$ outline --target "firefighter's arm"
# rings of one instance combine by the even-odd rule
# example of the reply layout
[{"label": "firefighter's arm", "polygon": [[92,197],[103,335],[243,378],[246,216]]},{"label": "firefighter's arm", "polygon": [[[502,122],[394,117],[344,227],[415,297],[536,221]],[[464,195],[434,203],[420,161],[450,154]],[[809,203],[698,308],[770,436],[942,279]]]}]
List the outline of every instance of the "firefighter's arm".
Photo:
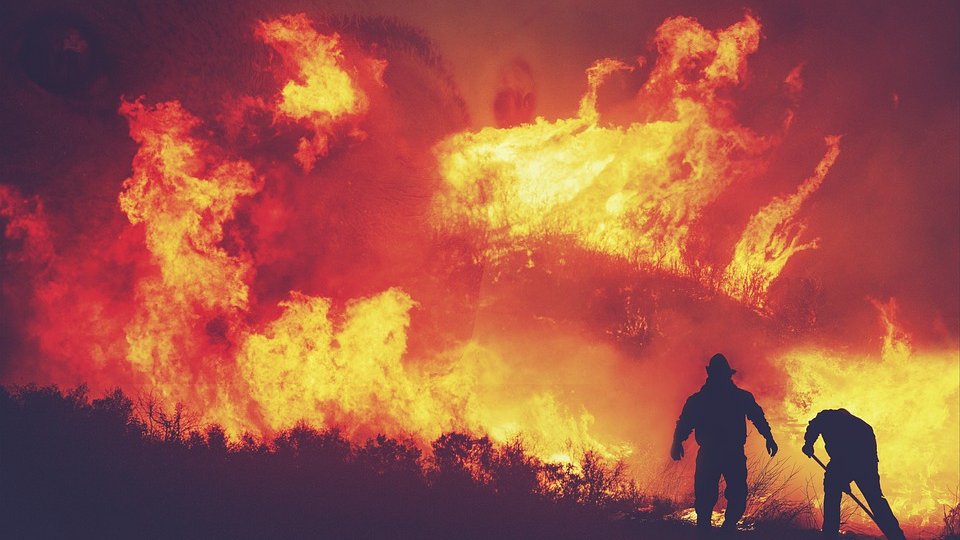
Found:
[{"label": "firefighter's arm", "polygon": [[747,405],[746,410],[747,416],[755,426],[758,431],[766,440],[766,449],[772,458],[778,451],[778,446],[775,441],[770,428],[769,424],[766,419],[763,410],[756,401],[753,395],[747,392],[746,397]]},{"label": "firefighter's arm", "polygon": [[696,405],[695,396],[691,396],[686,402],[683,408],[680,416],[676,424],[671,451],[671,456],[676,462],[684,456],[683,443],[694,429],[694,421]]},{"label": "firefighter's arm", "polygon": [[821,433],[821,424],[823,420],[820,414],[819,414],[809,422],[804,437],[804,445],[802,448],[802,452],[809,457],[814,456],[814,446]]}]

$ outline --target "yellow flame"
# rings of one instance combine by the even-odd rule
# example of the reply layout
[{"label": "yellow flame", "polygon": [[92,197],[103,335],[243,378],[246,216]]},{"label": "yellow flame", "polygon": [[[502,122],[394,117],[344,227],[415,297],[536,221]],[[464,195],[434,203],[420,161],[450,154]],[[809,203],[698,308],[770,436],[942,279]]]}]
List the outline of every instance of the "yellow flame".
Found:
[{"label": "yellow flame", "polygon": [[[470,342],[429,361],[409,361],[405,342],[415,300],[398,288],[350,303],[337,315],[330,300],[293,292],[281,315],[258,330],[244,323],[252,266],[247,253],[227,254],[221,246],[224,223],[231,218],[239,198],[257,193],[259,185],[248,162],[227,160],[218,149],[191,134],[200,122],[174,101],[150,107],[138,102],[124,103],[121,109],[130,122],[131,136],[141,145],[119,201],[131,222],[145,227],[146,244],[158,272],[141,278],[137,286],[137,308],[126,328],[127,360],[164,402],[182,400],[206,422],[220,422],[233,437],[250,430],[268,435],[303,421],[316,426],[340,425],[357,438],[379,433],[417,437],[425,443],[450,430],[489,434],[499,443],[522,435],[537,455],[547,459],[590,451],[609,457],[622,455],[627,448],[603,444],[589,433],[593,418],[588,412],[571,413],[547,391],[517,396],[506,391],[507,369],[495,351]],[[219,337],[213,340],[206,326],[211,319],[220,319]]]},{"label": "yellow flame", "polygon": [[200,122],[183,109],[178,102],[169,102],[150,107],[137,101],[122,103],[120,110],[128,119],[131,137],[141,145],[133,160],[133,175],[125,181],[119,199],[120,206],[133,224],[143,224],[148,248],[159,270],[159,275],[143,278],[137,286],[138,308],[126,329],[129,361],[153,380],[190,386],[189,373],[182,368],[182,355],[198,354],[194,339],[188,339],[197,321],[196,311],[233,313],[247,307],[248,288],[245,278],[251,265],[247,258],[229,255],[218,245],[223,236],[223,224],[232,217],[237,200],[259,190],[252,167],[246,162],[216,159],[217,150],[190,134]]},{"label": "yellow flame", "polygon": [[394,431],[401,431],[403,426],[421,426],[429,422],[432,413],[428,397],[408,374],[401,361],[406,348],[406,331],[413,300],[400,290],[392,289],[376,296],[348,305],[341,327],[335,328],[330,316],[331,305],[328,300],[295,294],[284,304],[285,312],[261,333],[249,335],[243,344],[237,362],[250,388],[250,396],[259,406],[269,429],[280,430],[302,419],[314,425],[343,422],[346,417],[355,416],[364,419],[380,418],[391,424]]},{"label": "yellow flame", "polygon": [[800,237],[806,226],[794,219],[804,201],[818,189],[840,153],[840,136],[826,137],[828,149],[812,175],[804,181],[792,196],[775,199],[752,217],[735,248],[734,256],[726,270],[723,288],[731,296],[762,307],[770,285],[779,275],[789,259],[796,253],[817,247],[817,240],[800,243]]},{"label": "yellow flame", "polygon": [[412,435],[428,441],[451,429],[489,434],[495,442],[505,442],[522,435],[536,452],[544,458],[592,449],[607,456],[622,455],[625,449],[605,446],[588,434],[593,418],[587,412],[571,416],[550,392],[508,399],[500,392],[506,378],[506,369],[495,352],[471,343],[450,353],[450,360],[438,363],[405,362],[406,333],[415,301],[400,289],[391,289],[380,294],[351,303],[340,318],[332,315],[330,301],[294,293],[284,305],[286,311],[261,332],[248,335],[239,353],[237,364],[268,431],[277,431],[302,420],[314,425],[346,424],[348,433],[363,428],[395,435]]},{"label": "yellow flame", "polygon": [[[301,122],[312,130],[312,137],[301,137],[295,157],[305,170],[312,169],[317,158],[328,153],[330,125],[345,116],[361,114],[366,111],[369,105],[367,97],[349,73],[340,44],[339,34],[326,35],[317,32],[309,18],[303,13],[260,22],[255,35],[279,54],[295,78],[284,85],[276,105],[276,113],[278,117]],[[368,59],[368,68],[380,84],[385,61]]]},{"label": "yellow flame", "polygon": [[873,426],[878,442],[881,482],[894,512],[901,521],[922,525],[933,516],[938,516],[945,505],[951,507],[956,504],[954,489],[960,484],[960,429],[960,353],[957,349],[921,352],[912,350],[904,335],[892,322],[895,305],[892,301],[886,304],[875,304],[880,308],[886,334],[880,360],[864,356],[846,357],[832,351],[816,349],[797,350],[783,356],[780,361],[789,375],[786,413],[796,429],[789,433],[797,447],[803,444],[803,426],[822,409],[845,408]]},{"label": "yellow flame", "polygon": [[281,112],[295,119],[302,119],[317,115],[325,115],[333,118],[356,112],[365,105],[366,99],[341,66],[342,54],[339,45],[339,37],[336,33],[329,36],[320,34],[313,29],[311,21],[303,14],[284,16],[274,20],[261,22],[257,29],[256,35],[279,52],[287,62],[295,64],[297,75],[304,82],[288,81],[282,90],[282,96],[278,105]]},{"label": "yellow flame", "polygon": [[[760,25],[749,13],[742,21],[720,32],[709,32],[691,18],[668,19],[656,33],[659,58],[640,94],[640,112],[653,119],[624,126],[602,126],[596,107],[597,88],[610,73],[630,67],[616,60],[603,59],[587,70],[588,89],[581,101],[577,117],[550,121],[538,117],[534,123],[500,129],[492,127],[453,135],[435,147],[445,188],[436,198],[435,218],[438,228],[470,228],[485,231],[489,244],[484,256],[493,261],[505,253],[523,250],[536,240],[551,236],[569,238],[576,246],[642,264],[685,274],[692,259],[685,245],[691,228],[707,205],[715,201],[732,183],[758,176],[764,166],[760,157],[773,143],[733,120],[732,103],[718,96],[719,89],[740,83],[746,70],[746,58],[758,48]],[[760,293],[764,293],[793,254],[814,244],[799,244],[797,238],[803,227],[790,222],[801,202],[818,188],[838,153],[838,138],[830,138],[828,154],[795,196],[776,200],[753,217],[725,274],[726,282],[738,279],[740,271],[761,272]],[[720,289],[744,301],[762,305],[729,283]]]}]

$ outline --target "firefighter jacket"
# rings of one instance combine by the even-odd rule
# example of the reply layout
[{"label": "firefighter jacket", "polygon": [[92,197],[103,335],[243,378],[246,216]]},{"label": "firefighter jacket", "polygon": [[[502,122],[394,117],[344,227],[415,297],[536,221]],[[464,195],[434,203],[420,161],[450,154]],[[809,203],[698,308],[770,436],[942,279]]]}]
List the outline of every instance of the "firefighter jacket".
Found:
[{"label": "firefighter jacket", "polygon": [[826,449],[832,461],[847,463],[878,463],[877,444],[872,427],[866,422],[843,409],[835,409],[822,411],[808,423],[805,435],[805,442],[807,446],[812,446],[819,436],[823,437]]},{"label": "firefighter jacket", "polygon": [[746,440],[746,417],[751,420],[761,435],[769,441],[772,437],[769,426],[762,410],[751,393],[736,386],[731,379],[709,377],[700,391],[690,396],[684,406],[676,426],[674,441],[681,442],[687,439],[691,431],[695,431],[695,438],[700,447],[706,450],[742,450]]}]

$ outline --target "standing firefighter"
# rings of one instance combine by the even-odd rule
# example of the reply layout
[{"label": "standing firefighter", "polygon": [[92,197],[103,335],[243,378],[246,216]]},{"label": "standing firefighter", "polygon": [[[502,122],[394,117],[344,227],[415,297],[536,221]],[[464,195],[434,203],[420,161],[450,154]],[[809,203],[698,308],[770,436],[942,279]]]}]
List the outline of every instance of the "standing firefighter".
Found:
[{"label": "standing firefighter", "polygon": [[700,449],[696,461],[695,486],[695,506],[698,530],[705,531],[710,529],[713,508],[718,499],[718,486],[721,475],[726,483],[725,495],[727,502],[723,530],[734,531],[746,508],[747,486],[746,480],[747,474],[744,446],[746,441],[746,418],[750,419],[766,440],[766,448],[772,458],[778,449],[762,410],[751,393],[737,387],[732,380],[733,370],[724,356],[718,353],[711,358],[706,369],[708,376],[701,390],[688,398],[677,423],[671,453],[673,460],[679,460],[684,456],[683,443],[693,430]]},{"label": "standing firefighter", "polygon": [[867,423],[844,409],[822,411],[809,422],[805,435],[805,443],[802,450],[805,455],[814,458],[814,443],[822,435],[830,461],[826,467],[824,479],[823,537],[831,539],[839,538],[841,492],[850,493],[850,482],[855,481],[870,507],[874,518],[884,535],[891,540],[901,540],[905,538],[897,520],[881,490],[878,469],[877,443],[872,427]]}]

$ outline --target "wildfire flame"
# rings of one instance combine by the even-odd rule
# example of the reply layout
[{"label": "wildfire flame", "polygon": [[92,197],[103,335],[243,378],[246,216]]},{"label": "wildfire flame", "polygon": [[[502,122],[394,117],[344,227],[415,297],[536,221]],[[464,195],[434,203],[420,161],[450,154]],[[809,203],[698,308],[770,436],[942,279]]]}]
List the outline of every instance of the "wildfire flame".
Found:
[{"label": "wildfire flame", "polygon": [[930,523],[933,509],[948,508],[956,504],[954,488],[960,475],[960,466],[955,457],[960,444],[960,432],[956,429],[960,419],[960,367],[956,351],[913,351],[907,335],[895,324],[896,302],[891,300],[885,303],[874,302],[879,311],[885,332],[880,357],[842,355],[834,351],[814,348],[795,350],[779,358],[789,376],[785,415],[796,429],[790,431],[791,444],[798,447],[803,444],[803,426],[821,410],[845,408],[873,426],[878,445],[880,475],[885,494],[898,518],[904,522]]},{"label": "wildfire flame", "polygon": [[762,305],[771,284],[779,275],[790,258],[798,252],[817,247],[817,240],[801,243],[799,239],[805,228],[804,224],[794,221],[794,217],[804,201],[820,187],[827,173],[838,157],[840,137],[833,136],[827,138],[828,151],[816,168],[815,173],[801,184],[796,193],[788,197],[775,199],[752,217],[735,248],[733,258],[726,270],[722,288],[732,296],[743,300],[754,299],[757,304]]},{"label": "wildfire flame", "polygon": [[[537,118],[534,123],[510,128],[491,128],[454,135],[437,148],[445,190],[438,196],[435,220],[443,227],[463,227],[482,230],[488,239],[487,259],[493,261],[510,251],[525,250],[540,237],[564,237],[584,248],[645,266],[665,269],[684,276],[693,266],[706,266],[687,242],[704,208],[715,201],[733,183],[750,181],[764,171],[766,153],[776,142],[776,137],[759,135],[734,120],[732,103],[719,97],[717,91],[740,83],[747,59],[759,45],[760,25],[749,13],[742,21],[720,32],[711,32],[689,17],[669,19],[659,29],[655,40],[660,56],[639,96],[641,112],[651,119],[621,127],[602,125],[596,104],[598,88],[611,73],[631,68],[618,60],[602,59],[587,70],[588,89],[580,103],[578,117],[553,121]],[[839,154],[839,137],[829,137],[827,154],[795,196],[775,200],[753,217],[739,241],[719,288],[732,296],[762,306],[767,289],[792,255],[815,244],[797,242],[804,226],[788,223],[803,201],[817,189]],[[751,292],[742,283],[746,276],[760,281]]]},{"label": "wildfire flame", "polygon": [[[362,115],[369,107],[368,99],[348,70],[339,42],[339,34],[324,35],[314,30],[312,22],[303,13],[260,22],[254,34],[282,57],[286,71],[292,72],[295,78],[284,85],[273,111],[276,118],[303,122],[311,129],[312,137],[301,137],[295,157],[306,171],[312,169],[318,157],[326,155],[328,151],[331,124],[348,116]],[[353,71],[364,69],[381,85],[386,62],[381,60],[364,58]]]},{"label": "wildfire flame", "polygon": [[[341,316],[334,313],[333,301],[292,291],[278,318],[257,329],[243,319],[249,307],[249,282],[254,271],[249,252],[227,253],[222,246],[225,222],[233,217],[239,199],[257,194],[262,184],[249,162],[227,158],[223,150],[193,135],[201,123],[174,101],[149,107],[139,102],[124,102],[120,111],[128,118],[132,138],[141,145],[133,163],[134,175],[125,182],[119,205],[133,224],[143,224],[156,275],[141,278],[137,288],[137,310],[125,329],[126,359],[164,401],[183,400],[203,412],[204,421],[219,422],[234,437],[249,429],[271,434],[303,420],[313,425],[341,425],[357,436],[382,432],[394,435],[414,435],[428,441],[452,429],[489,433],[502,443],[523,433],[548,457],[560,459],[574,451],[592,450],[611,457],[613,450],[589,435],[590,415],[571,416],[548,392],[525,400],[523,414],[479,397],[478,383],[495,387],[503,383],[495,353],[470,344],[449,354],[453,358],[434,371],[405,366],[410,313],[418,303],[398,288],[348,303]],[[361,112],[365,100],[339,66],[336,39],[317,34],[301,15],[260,24],[258,34],[270,43],[284,44],[283,55],[305,64],[307,87],[288,82],[277,105],[278,114],[315,119],[323,130],[341,115]],[[329,101],[317,103],[310,96],[331,95]],[[191,366],[218,366],[199,370]]]}]

